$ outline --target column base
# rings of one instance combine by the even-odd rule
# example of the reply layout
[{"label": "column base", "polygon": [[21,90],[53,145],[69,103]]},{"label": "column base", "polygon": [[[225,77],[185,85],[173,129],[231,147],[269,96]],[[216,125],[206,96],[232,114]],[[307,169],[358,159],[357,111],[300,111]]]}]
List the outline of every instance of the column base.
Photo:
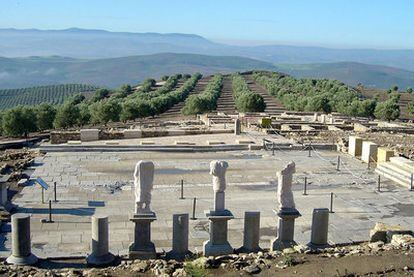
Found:
[{"label": "column base", "polygon": [[273,240],[271,240],[271,245],[270,250],[273,251],[281,251],[284,249],[293,247],[298,244],[294,241],[282,241],[277,238]]},{"label": "column base", "polygon": [[194,254],[190,251],[189,251],[182,253],[171,250],[172,251],[167,252],[166,254],[166,258],[169,260],[173,259],[174,260],[178,261],[182,261],[189,257],[190,257]]},{"label": "column base", "polygon": [[88,264],[90,265],[94,265],[98,266],[103,265],[108,265],[114,262],[115,258],[115,257],[113,254],[109,253],[107,255],[99,256],[97,256],[93,254],[89,255],[86,259]]},{"label": "column base", "polygon": [[129,250],[129,258],[132,259],[143,259],[141,260],[150,259],[155,259],[156,257],[156,253],[155,246],[152,242],[144,248],[140,247],[141,248],[136,248],[135,244],[133,243],[130,245]]},{"label": "column base", "polygon": [[314,250],[319,249],[323,249],[331,247],[331,245],[329,244],[324,244],[320,245],[318,244],[314,244],[311,242],[310,242],[306,245],[310,248]]},{"label": "column base", "polygon": [[11,255],[6,260],[7,263],[15,265],[32,265],[37,263],[38,262],[38,258],[33,254],[28,255],[30,256],[23,257],[19,257]]},{"label": "column base", "polygon": [[263,251],[263,249],[259,247],[258,247],[251,249],[243,246],[235,250],[236,253],[256,253],[260,251]]},{"label": "column base", "polygon": [[224,244],[214,245],[208,240],[203,243],[203,250],[204,256],[208,257],[209,256],[217,256],[222,255],[231,254],[235,251],[234,250],[229,243]]}]

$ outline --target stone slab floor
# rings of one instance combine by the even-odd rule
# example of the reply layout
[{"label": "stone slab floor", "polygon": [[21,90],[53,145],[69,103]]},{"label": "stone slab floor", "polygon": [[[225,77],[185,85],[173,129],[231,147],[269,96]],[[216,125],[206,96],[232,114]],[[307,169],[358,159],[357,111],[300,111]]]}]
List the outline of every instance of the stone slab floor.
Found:
[{"label": "stone slab floor", "polygon": [[[301,243],[308,243],[310,236],[311,217],[313,208],[330,207],[330,192],[334,193],[334,213],[330,214],[329,236],[330,242],[339,243],[367,240],[370,228],[378,221],[406,226],[414,230],[414,192],[384,180],[381,194],[376,191],[377,175],[367,169],[367,165],[345,154],[340,154],[342,162],[340,171],[336,171],[337,152],[324,151],[314,152],[310,158],[307,151],[276,151],[275,156],[263,151],[207,153],[163,153],[157,152],[117,153],[49,153],[36,161],[33,177],[41,177],[53,187],[53,182],[57,182],[57,203],[53,203],[53,223],[41,223],[41,219],[48,217],[48,204],[41,204],[41,188],[37,185],[29,184],[13,201],[18,207],[18,212],[33,214],[31,223],[33,252],[41,257],[86,255],[90,250],[90,217],[94,214],[105,214],[109,216],[110,226],[110,250],[115,254],[126,254],[132,239],[133,226],[128,220],[134,208],[133,192],[131,188],[135,163],[140,159],[153,160],[156,166],[152,208],[157,214],[158,219],[152,225],[152,237],[158,251],[170,250],[172,235],[172,213],[192,213],[193,196],[197,198],[196,214],[197,220],[190,220],[190,248],[201,250],[202,242],[208,238],[208,224],[203,211],[212,208],[213,196],[209,166],[210,160],[221,159],[229,162],[227,177],[226,206],[237,217],[229,222],[229,239],[234,249],[242,245],[243,217],[244,211],[261,211],[261,247],[268,248],[270,239],[275,235],[277,218],[272,210],[276,208],[276,172],[291,160],[295,161],[297,172],[294,176],[294,194],[297,207],[303,216],[296,220],[295,239]],[[8,255],[11,245],[9,225],[3,225],[3,241],[0,254],[4,256]],[[305,175],[309,180],[308,195],[303,195],[303,184]],[[178,182],[184,180],[184,200],[179,199],[180,192]],[[53,197],[53,189],[46,191],[46,202]]]}]

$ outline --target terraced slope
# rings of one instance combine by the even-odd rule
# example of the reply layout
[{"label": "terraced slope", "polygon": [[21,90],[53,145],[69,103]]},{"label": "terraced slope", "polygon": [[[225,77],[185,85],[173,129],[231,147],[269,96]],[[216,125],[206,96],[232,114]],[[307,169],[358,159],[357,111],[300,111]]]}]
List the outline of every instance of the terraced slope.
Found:
[{"label": "terraced slope", "polygon": [[272,96],[261,86],[254,81],[251,74],[247,74],[249,75],[243,75],[248,85],[250,90],[262,96],[266,104],[266,107],[265,112],[269,114],[279,114],[287,110],[282,106],[282,104],[279,100]]},{"label": "terraced slope", "polygon": [[224,112],[228,114],[232,114],[236,113],[236,109],[234,100],[232,92],[232,85],[231,76],[225,76],[223,82],[223,86],[221,94],[217,102],[217,107],[216,111],[219,112]]},{"label": "terraced slope", "polygon": [[[178,103],[164,113],[158,116],[158,118],[166,119],[171,118],[179,117],[183,114],[181,114],[181,109],[184,107],[185,101],[183,101]],[[211,78],[211,76],[207,76],[200,79],[197,83],[194,89],[190,92],[189,96],[192,95],[198,94],[202,92]],[[182,82],[181,84],[177,84],[178,87],[182,85]]]}]

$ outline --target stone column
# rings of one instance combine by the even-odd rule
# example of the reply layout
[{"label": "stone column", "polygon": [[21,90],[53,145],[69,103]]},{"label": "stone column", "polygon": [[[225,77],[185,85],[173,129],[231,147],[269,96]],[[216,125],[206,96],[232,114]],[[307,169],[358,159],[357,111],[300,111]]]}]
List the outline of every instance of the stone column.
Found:
[{"label": "stone column", "polygon": [[329,209],[327,208],[322,208],[318,209],[314,209],[313,212],[311,232],[311,240],[308,246],[312,248],[324,248],[329,246],[328,241],[328,237],[329,215]]},{"label": "stone column", "polygon": [[8,202],[7,189],[7,183],[5,182],[0,182],[0,205],[4,207],[6,206]]},{"label": "stone column", "polygon": [[212,161],[210,165],[210,173],[213,177],[214,205],[214,210],[210,211],[206,211],[206,215],[210,222],[210,239],[203,244],[204,256],[212,256],[223,255],[233,253],[233,249],[228,241],[228,230],[227,226],[228,224],[228,220],[235,218],[229,210],[225,209],[225,193],[226,185],[225,174],[228,167],[228,163],[224,161]]},{"label": "stone column", "polygon": [[246,211],[244,221],[244,227],[243,246],[236,251],[240,253],[244,253],[257,252],[261,250],[259,245],[260,235],[260,212],[252,211]]},{"label": "stone column", "polygon": [[241,133],[241,122],[239,118],[236,118],[234,124],[234,134],[236,135],[240,135]]},{"label": "stone column", "polygon": [[108,216],[96,216],[96,215],[92,217],[92,240],[91,244],[92,252],[87,258],[87,263],[94,265],[104,265],[112,263],[114,260],[114,255],[109,252],[109,243],[108,220]]},{"label": "stone column", "polygon": [[188,249],[189,222],[189,214],[173,214],[173,233],[172,250],[166,254],[168,259],[183,260],[188,256],[192,254]]},{"label": "stone column", "polygon": [[38,260],[36,256],[31,253],[31,237],[30,226],[30,215],[24,214],[15,214],[11,216],[12,230],[12,254],[6,259],[7,263],[18,265],[31,265],[37,263]]},{"label": "stone column", "polygon": [[278,221],[277,237],[271,241],[271,247],[270,247],[272,251],[278,250],[282,250],[296,245],[296,242],[294,240],[294,231],[295,219],[301,215],[297,209],[295,208],[295,204],[292,191],[292,183],[293,173],[295,173],[295,162],[290,162],[283,170],[277,173],[278,182],[278,186],[277,190],[279,206],[278,210],[274,211],[279,218]]}]

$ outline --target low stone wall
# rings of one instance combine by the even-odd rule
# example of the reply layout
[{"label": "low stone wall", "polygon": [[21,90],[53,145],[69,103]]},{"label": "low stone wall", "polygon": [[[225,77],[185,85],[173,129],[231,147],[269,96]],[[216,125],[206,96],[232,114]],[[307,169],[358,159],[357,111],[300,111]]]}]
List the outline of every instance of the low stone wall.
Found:
[{"label": "low stone wall", "polygon": [[[234,133],[232,129],[185,129],[155,130],[151,129],[147,130],[143,129],[135,132],[131,129],[117,131],[101,130],[99,133],[99,140],[114,140],[136,138],[158,137],[171,136],[178,136],[206,134]],[[69,141],[74,140],[78,141],[81,140],[81,131],[53,131],[50,136],[50,140],[51,144],[59,144],[66,143]],[[92,141],[88,139],[87,141]]]}]

